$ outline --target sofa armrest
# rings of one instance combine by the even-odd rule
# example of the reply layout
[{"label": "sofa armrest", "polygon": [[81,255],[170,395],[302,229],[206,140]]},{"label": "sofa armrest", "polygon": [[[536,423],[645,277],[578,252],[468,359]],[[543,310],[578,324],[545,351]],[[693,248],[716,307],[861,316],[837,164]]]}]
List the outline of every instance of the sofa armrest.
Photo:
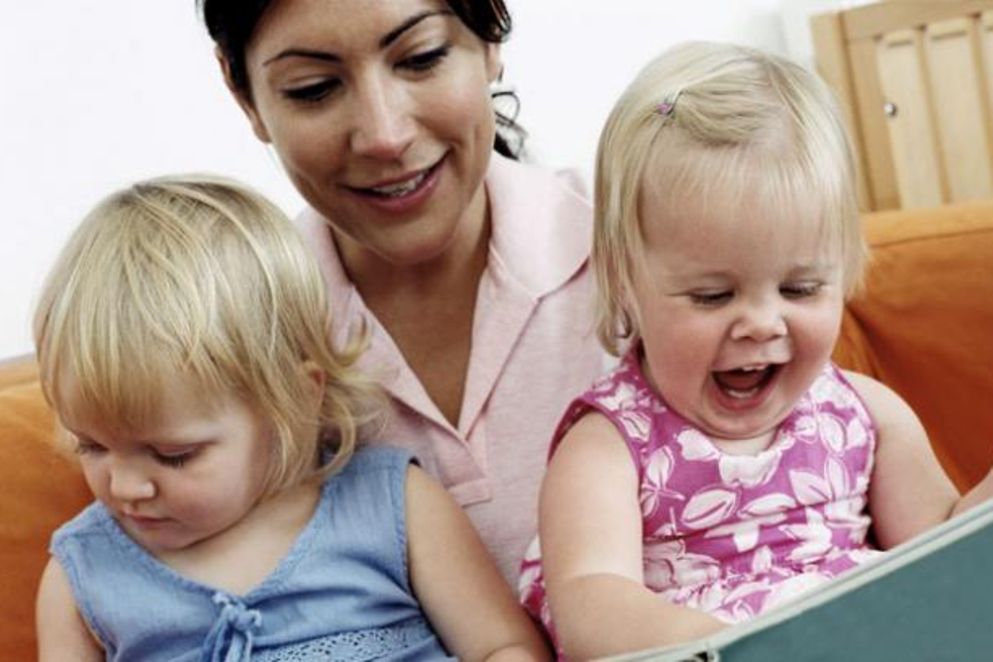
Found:
[{"label": "sofa armrest", "polygon": [[36,659],[34,620],[34,598],[41,573],[48,559],[47,549],[50,536],[58,526],[72,517],[92,499],[74,459],[54,444],[54,419],[42,395],[34,362],[27,360],[0,367],[0,445],[3,457],[0,467],[0,594],[7,598],[0,626],[0,658],[15,660]]},{"label": "sofa armrest", "polygon": [[833,357],[841,366],[876,377],[902,395],[922,420],[940,462],[960,490],[970,487],[980,480],[993,464],[993,201],[945,206],[929,210],[905,210],[875,213],[864,216],[864,228],[872,253],[863,291],[847,304],[841,335]]}]

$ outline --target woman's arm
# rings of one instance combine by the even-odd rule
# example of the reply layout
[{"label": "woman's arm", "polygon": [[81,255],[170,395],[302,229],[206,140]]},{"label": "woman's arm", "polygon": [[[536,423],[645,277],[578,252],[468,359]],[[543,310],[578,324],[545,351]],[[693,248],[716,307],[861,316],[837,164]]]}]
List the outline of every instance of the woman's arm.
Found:
[{"label": "woman's arm", "polygon": [[545,580],[551,612],[562,648],[570,658],[585,659],[681,642],[704,636],[725,627],[722,622],[700,611],[667,603],[643,585],[642,522],[638,496],[638,478],[630,456],[615,427],[600,414],[589,414],[570,429],[554,455],[542,486],[540,505],[540,536]]},{"label": "woman's arm", "polygon": [[45,569],[40,583],[36,604],[36,625],[39,662],[86,662],[103,660],[103,650],[94,639],[77,611],[67,578],[60,564],[51,558]]},{"label": "woman's arm", "polygon": [[407,500],[408,549],[412,587],[427,617],[450,653],[461,660],[547,660],[551,656],[546,644],[498,571],[466,516],[445,490],[416,466],[410,466],[406,490]]},{"label": "woman's arm", "polygon": [[878,432],[874,466],[870,481],[868,501],[876,541],[885,549],[901,543],[948,519],[956,508],[960,495],[937,461],[924,428],[908,404],[888,387],[864,375],[846,372],[846,376],[862,397],[875,423]]}]

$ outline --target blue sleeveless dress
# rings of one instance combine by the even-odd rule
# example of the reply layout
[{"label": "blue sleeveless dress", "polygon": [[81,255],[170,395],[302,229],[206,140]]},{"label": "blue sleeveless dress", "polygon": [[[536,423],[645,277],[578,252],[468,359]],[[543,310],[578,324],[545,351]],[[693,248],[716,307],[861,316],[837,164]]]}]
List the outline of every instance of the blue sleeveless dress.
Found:
[{"label": "blue sleeveless dress", "polygon": [[101,503],[92,504],[53,534],[50,551],[66,571],[79,611],[106,651],[106,660],[201,661],[406,660],[449,659],[412,594],[408,578],[405,512],[405,482],[410,453],[382,446],[360,449],[345,468],[324,483],[315,513],[284,558],[263,582],[244,595],[236,595],[187,579],[156,559],[126,535]]}]

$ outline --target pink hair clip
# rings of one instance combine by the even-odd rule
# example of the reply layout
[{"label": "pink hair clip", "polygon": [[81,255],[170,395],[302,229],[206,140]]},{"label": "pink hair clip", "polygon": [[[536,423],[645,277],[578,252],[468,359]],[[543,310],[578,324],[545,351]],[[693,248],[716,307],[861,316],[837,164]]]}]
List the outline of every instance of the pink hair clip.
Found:
[{"label": "pink hair clip", "polygon": [[680,96],[682,91],[680,90],[673,95],[655,106],[655,111],[660,117],[667,118],[674,112],[675,106]]}]

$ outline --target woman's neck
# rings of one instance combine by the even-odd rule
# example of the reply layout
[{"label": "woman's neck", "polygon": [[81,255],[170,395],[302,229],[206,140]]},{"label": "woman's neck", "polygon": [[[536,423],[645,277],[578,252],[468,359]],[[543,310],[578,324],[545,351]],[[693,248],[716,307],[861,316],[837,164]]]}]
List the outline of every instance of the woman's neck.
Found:
[{"label": "woman's neck", "polygon": [[454,426],[458,425],[472,343],[472,333],[478,286],[487,263],[490,234],[490,223],[487,199],[482,189],[468,216],[462,219],[450,244],[433,259],[412,265],[398,265],[336,236],[343,265],[363,299],[366,306],[390,335],[407,363],[443,416]]},{"label": "woman's neck", "polygon": [[339,232],[332,230],[343,268],[369,308],[379,316],[379,310],[405,300],[416,301],[422,304],[435,300],[443,300],[451,304],[463,303],[466,296],[474,299],[479,280],[486,266],[490,233],[488,205],[484,187],[482,186],[459,223],[450,242],[439,253],[424,261],[412,263],[398,263],[363,246]]}]

